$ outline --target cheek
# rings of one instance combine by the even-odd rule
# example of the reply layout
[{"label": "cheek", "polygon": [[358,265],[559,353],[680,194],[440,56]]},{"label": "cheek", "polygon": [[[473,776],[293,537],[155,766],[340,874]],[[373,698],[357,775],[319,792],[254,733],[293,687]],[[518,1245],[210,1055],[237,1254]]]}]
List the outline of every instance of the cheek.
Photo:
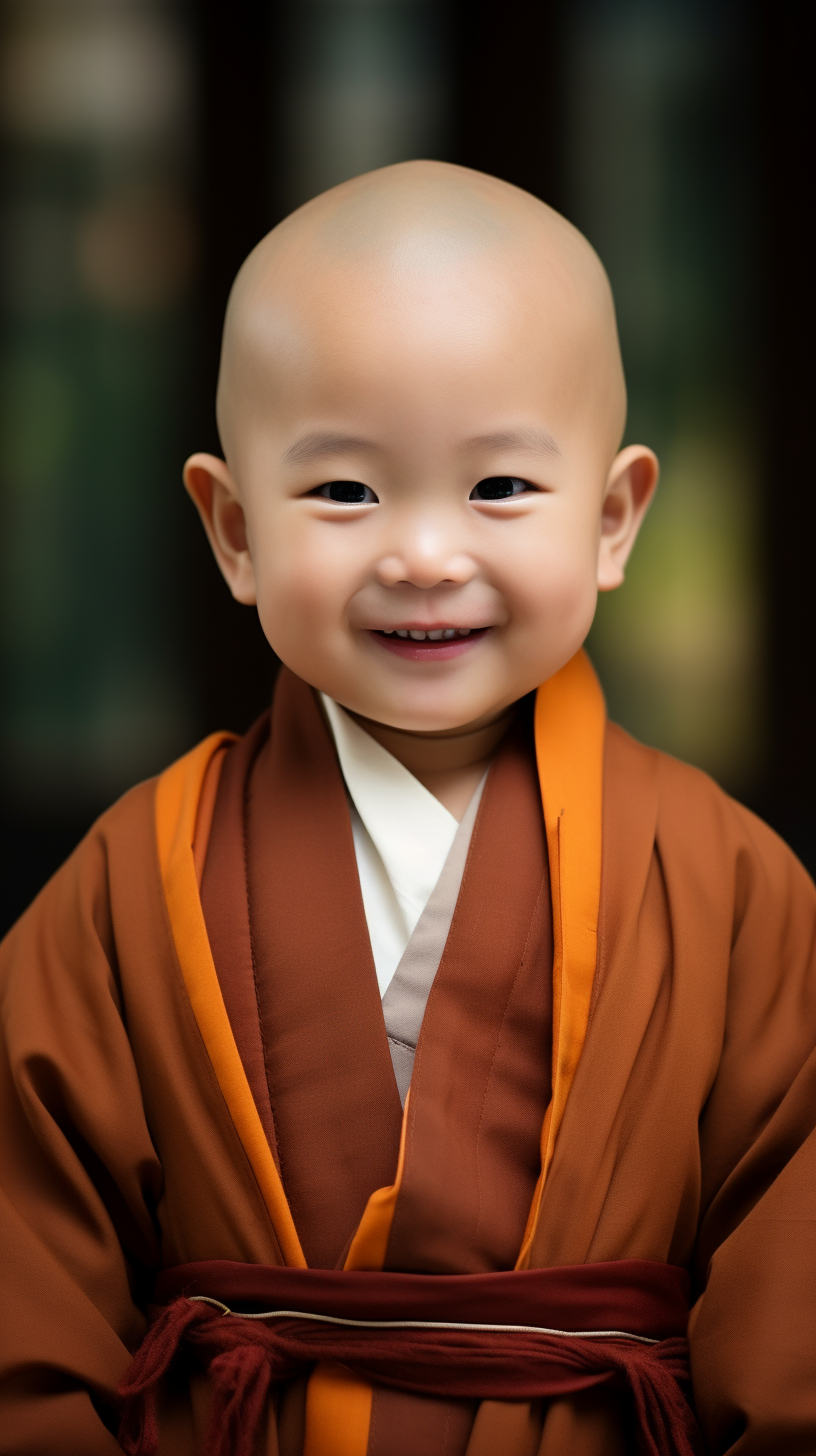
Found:
[{"label": "cheek", "polygon": [[344,610],[355,585],[355,556],[348,541],[338,542],[332,528],[315,530],[315,522],[289,522],[284,514],[282,519],[271,524],[263,544],[252,553],[255,559],[259,616],[266,635],[275,649],[307,635],[316,649],[322,635],[329,634],[341,624]]},{"label": "cheek", "polygon": [[588,630],[595,609],[597,560],[594,522],[576,517],[573,513],[562,516],[553,512],[535,522],[535,529],[520,533],[518,548],[505,563],[504,587],[514,617],[520,626],[553,628],[561,621],[566,631],[572,628]]}]

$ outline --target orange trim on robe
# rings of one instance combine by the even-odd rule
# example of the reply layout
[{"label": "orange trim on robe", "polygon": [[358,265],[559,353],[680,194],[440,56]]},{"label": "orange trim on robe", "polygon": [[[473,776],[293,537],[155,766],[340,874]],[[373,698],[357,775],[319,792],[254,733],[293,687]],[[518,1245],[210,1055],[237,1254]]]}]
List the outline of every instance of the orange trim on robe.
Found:
[{"label": "orange trim on robe", "polygon": [[304,1456],[366,1456],[369,1438],[373,1393],[372,1386],[341,1366],[322,1362],[315,1367],[307,1385]]},{"label": "orange trim on robe", "polygon": [[406,1146],[407,1118],[410,1093],[410,1087],[404,1105],[398,1162],[394,1185],[376,1190],[369,1198],[366,1207],[350,1246],[344,1265],[346,1270],[381,1270],[384,1264],[396,1203],[402,1180]]},{"label": "orange trim on robe", "polygon": [[193,845],[199,802],[211,760],[233,736],[215,733],[165,771],[158,780],[156,792],[156,823],[160,868],[177,957],[195,1018],[231,1117],[265,1201],[286,1264],[304,1268],[306,1263],[274,1159],[270,1150],[230,1026],[210,948],[201,905],[193,851]]},{"label": "orange trim on robe", "polygon": [[553,1092],[542,1130],[542,1166],[517,1267],[526,1267],[540,1209],[543,1190],[568,1097],[586,1037],[596,965],[601,873],[604,748],[606,713],[601,687],[586,653],[581,649],[561,671],[539,687],[536,697],[534,727],[537,762],[545,822],[550,870],[554,945],[553,968]]},{"label": "orange trim on robe", "polygon": [[[304,1456],[366,1456],[368,1444],[373,1394],[372,1384],[335,1365],[320,1363],[309,1378],[307,1393]],[[404,1107],[398,1164],[394,1184],[377,1190],[370,1196],[345,1260],[344,1269],[381,1270],[384,1264],[395,1206],[402,1178],[405,1154],[409,1090]]]},{"label": "orange trim on robe", "polygon": [[[605,707],[600,685],[583,649],[536,692],[535,742],[549,856],[554,936],[553,991],[553,1093],[542,1130],[542,1166],[517,1267],[526,1267],[554,1146],[585,1039],[596,963],[600,888]],[[282,1252],[289,1265],[305,1267],[305,1261],[275,1163],[265,1137],[229,1023],[209,946],[198,890],[193,844],[199,802],[212,758],[232,736],[215,733],[159,778],[156,799],[157,833],[162,877],[179,962],[196,1019],[233,1121],[265,1199]],[[305,1456],[366,1456],[372,1399],[372,1386],[336,1366],[321,1363],[310,1377],[307,1395]],[[382,1269],[400,1187],[405,1153],[407,1098],[395,1184],[372,1193],[350,1248],[345,1268]]]}]

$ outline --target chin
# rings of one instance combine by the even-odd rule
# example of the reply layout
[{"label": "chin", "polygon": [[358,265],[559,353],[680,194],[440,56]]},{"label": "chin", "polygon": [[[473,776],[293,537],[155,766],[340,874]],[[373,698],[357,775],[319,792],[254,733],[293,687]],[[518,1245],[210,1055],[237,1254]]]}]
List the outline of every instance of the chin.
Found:
[{"label": "chin", "polygon": [[455,703],[448,700],[435,703],[404,703],[396,704],[392,701],[379,705],[377,710],[365,714],[370,718],[406,732],[440,733],[465,726],[493,711],[489,705],[470,701]]}]

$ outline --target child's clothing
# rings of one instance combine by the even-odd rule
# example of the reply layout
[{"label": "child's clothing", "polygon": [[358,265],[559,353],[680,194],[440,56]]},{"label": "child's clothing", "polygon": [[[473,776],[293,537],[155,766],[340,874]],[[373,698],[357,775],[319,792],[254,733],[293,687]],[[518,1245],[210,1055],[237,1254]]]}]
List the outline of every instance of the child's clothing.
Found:
[{"label": "child's clothing", "polygon": [[347,791],[360,886],[396,1081],[404,1105],[427,1001],[448,937],[486,776],[482,778],[460,822],[400,763],[334,702],[321,694]]},{"label": "child's clothing", "polygon": [[[694,1399],[710,1452],[765,1456],[816,1449],[816,1238],[816,893],[804,870],[774,834],[702,775],[602,724],[584,660],[560,731],[558,687],[539,701],[545,736],[534,739],[531,705],[523,705],[460,826],[435,813],[435,863],[424,884],[386,844],[388,823],[364,802],[374,780],[348,766],[360,728],[331,704],[337,751],[315,692],[282,669],[272,711],[242,740],[210,739],[158,780],[135,788],[101,819],[3,943],[1,972],[0,1250],[6,1267],[0,1341],[0,1451],[52,1456],[115,1454],[113,1392],[143,1334],[156,1271],[201,1260],[459,1273],[643,1259],[690,1267],[695,1303],[690,1328]],[[443,1400],[342,1378],[323,1366],[275,1396],[263,1450],[273,1456],[603,1456],[635,1449],[625,1397],[606,1385],[546,1402]],[[160,1401],[160,1452],[180,1456],[202,1450],[209,1400],[204,1377],[174,1375]],[[603,751],[599,911],[592,816]],[[597,930],[597,964],[578,974]]]}]

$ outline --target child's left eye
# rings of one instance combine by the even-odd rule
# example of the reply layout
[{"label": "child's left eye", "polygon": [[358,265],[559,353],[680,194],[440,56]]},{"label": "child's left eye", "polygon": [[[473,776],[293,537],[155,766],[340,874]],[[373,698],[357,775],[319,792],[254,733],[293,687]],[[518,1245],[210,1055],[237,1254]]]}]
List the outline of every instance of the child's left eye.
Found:
[{"label": "child's left eye", "polygon": [[531,489],[528,483],[519,477],[488,477],[480,482],[472,489],[469,499],[473,500],[492,501],[501,500],[527,492]]},{"label": "child's left eye", "polygon": [[335,480],[324,484],[313,490],[309,494],[344,504],[366,504],[378,502],[378,497],[371,488],[360,482],[348,480]]}]

